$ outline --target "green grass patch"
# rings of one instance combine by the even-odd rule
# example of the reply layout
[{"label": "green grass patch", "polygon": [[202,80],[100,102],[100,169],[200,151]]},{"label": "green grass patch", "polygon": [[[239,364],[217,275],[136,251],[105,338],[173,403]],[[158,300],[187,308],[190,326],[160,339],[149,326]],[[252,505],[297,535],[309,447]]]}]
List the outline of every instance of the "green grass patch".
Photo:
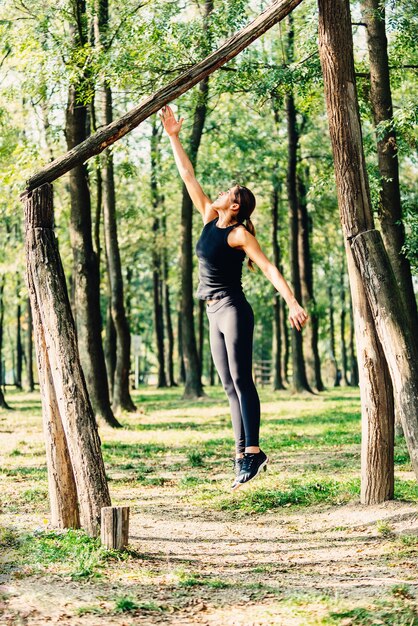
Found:
[{"label": "green grass patch", "polygon": [[376,626],[380,625],[393,626],[418,626],[418,616],[414,604],[403,600],[397,600],[395,599],[391,601],[378,600],[363,607],[357,607],[349,609],[330,612],[323,624],[345,626]]},{"label": "green grass patch", "polygon": [[138,609],[139,605],[133,597],[126,596],[122,596],[117,598],[115,602],[115,612],[118,613],[130,612]]},{"label": "green grass patch", "polygon": [[236,498],[223,498],[220,504],[220,509],[233,511],[238,510],[255,513],[262,513],[275,508],[294,506],[303,507],[310,506],[322,502],[333,504],[342,504],[360,496],[360,482],[358,478],[347,481],[325,480],[304,483],[299,480],[291,480],[283,489],[271,489],[263,488],[252,491],[238,493]]},{"label": "green grass patch", "polygon": [[42,571],[48,570],[51,565],[58,566],[53,568],[75,580],[101,577],[103,569],[111,559],[124,560],[129,559],[129,552],[108,550],[100,544],[100,538],[92,538],[82,530],[68,529],[61,531],[40,530],[30,534],[24,534],[14,541],[13,546],[17,564],[21,565],[30,566],[33,570]]}]

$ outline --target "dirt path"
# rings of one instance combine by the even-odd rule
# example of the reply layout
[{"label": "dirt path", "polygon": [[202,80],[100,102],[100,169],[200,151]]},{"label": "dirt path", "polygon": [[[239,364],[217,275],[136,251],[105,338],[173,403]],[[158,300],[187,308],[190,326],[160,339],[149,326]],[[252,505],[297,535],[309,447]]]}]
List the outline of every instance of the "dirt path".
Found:
[{"label": "dirt path", "polygon": [[[116,481],[121,470],[115,465],[110,484],[114,504],[125,503],[131,506],[130,537],[131,555],[120,561],[111,560],[102,571],[102,577],[79,580],[63,575],[59,565],[52,564],[40,570],[4,568],[0,581],[0,624],[9,626],[55,624],[64,626],[135,625],[167,624],[173,626],[241,626],[338,624],[344,626],[359,624],[418,625],[416,609],[418,541],[402,540],[418,536],[418,505],[397,499],[377,506],[362,507],[356,499],[342,505],[317,504],[306,507],[283,506],[263,514],[217,510],[203,500],[196,501],[193,489],[181,488],[175,480],[168,479],[161,485]],[[17,514],[3,508],[1,526],[23,532],[47,528],[48,505],[46,501],[36,507],[27,506]],[[282,462],[246,490],[255,494],[281,476],[287,463]],[[210,475],[216,487],[224,491],[231,480],[227,469],[216,467],[209,470],[201,469],[202,475]],[[133,599],[137,608],[124,612],[115,612],[115,603],[122,597]],[[17,494],[27,483],[26,479],[11,484],[10,479],[2,484]],[[34,428],[32,442],[42,445],[42,434]],[[322,460],[324,452],[308,454],[310,462]],[[304,455],[291,452],[290,457],[299,464]],[[172,455],[167,455],[165,462],[169,468],[174,468]],[[389,601],[391,608],[385,612],[379,603]],[[412,475],[402,471],[402,478],[414,479]],[[9,436],[22,436],[11,428]],[[248,496],[238,493],[232,497],[243,498]]]}]

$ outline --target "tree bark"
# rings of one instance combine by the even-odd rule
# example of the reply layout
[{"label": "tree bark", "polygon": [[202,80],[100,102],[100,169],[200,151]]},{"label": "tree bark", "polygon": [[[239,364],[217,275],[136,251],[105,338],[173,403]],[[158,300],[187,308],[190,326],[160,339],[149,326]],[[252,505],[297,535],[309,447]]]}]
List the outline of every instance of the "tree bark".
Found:
[{"label": "tree bark", "polygon": [[178,352],[179,372],[179,376],[178,378],[181,383],[185,383],[186,378],[185,369],[184,357],[183,350],[182,325],[182,314],[180,309],[177,314],[178,344]]},{"label": "tree bark", "polygon": [[2,353],[3,347],[3,340],[4,318],[4,296],[5,276],[4,274],[0,276],[0,408],[9,409],[11,408],[8,404],[5,399],[4,394],[1,388],[4,382],[3,361],[3,357]]},{"label": "tree bark", "polygon": [[[110,398],[113,400],[117,355],[117,337],[111,309],[111,305],[110,282],[108,281],[108,295],[106,319],[106,327],[104,353]],[[106,250],[105,252],[107,257]]]},{"label": "tree bark", "polygon": [[[280,294],[274,291],[273,314],[273,386],[274,390],[278,390],[285,389],[282,377],[282,343],[281,320],[281,305]],[[278,238],[279,224],[279,199],[281,189],[277,175],[278,171],[278,165],[276,162],[275,172],[272,179],[271,209],[272,219],[272,236],[273,262],[275,266],[282,270],[281,261],[281,252]]]},{"label": "tree bark", "polygon": [[[183,397],[187,398],[200,397],[204,395],[201,379],[199,358],[197,349],[194,323],[193,302],[194,295],[193,282],[192,222],[193,218],[193,204],[184,182],[182,188],[181,235],[181,313],[183,352],[185,371],[185,387]],[[209,80],[208,75],[199,83],[198,100],[194,113],[192,133],[190,137],[188,155],[193,167],[195,168],[207,111]],[[213,0],[205,0],[205,14],[203,28],[207,35],[207,19],[213,8]]]},{"label": "tree bark", "polygon": [[383,351],[375,330],[372,313],[368,303],[361,276],[354,261],[350,245],[346,242],[347,262],[354,313],[355,332],[360,375],[360,387],[362,411],[361,477],[361,504],[375,504],[393,498],[394,492],[394,408],[392,384]]},{"label": "tree bark", "polygon": [[199,300],[198,305],[198,348],[199,370],[199,376],[202,377],[203,373],[204,346],[204,336],[205,328],[204,324],[205,308],[205,304],[203,300]]},{"label": "tree bark", "polygon": [[[64,274],[53,228],[52,186],[45,185],[26,196],[25,211],[25,223],[27,274],[26,278],[33,311],[39,308],[39,320],[34,317],[34,323],[39,321],[41,325],[34,331],[38,343],[44,338],[56,399],[64,430],[77,490],[81,525],[92,537],[99,534],[101,507],[111,505],[100,446],[100,439],[80,362],[76,338],[75,326],[70,307]],[[45,390],[50,389],[48,380],[44,380]],[[43,396],[43,402],[47,404],[47,398]]]},{"label": "tree bark", "polygon": [[338,375],[339,368],[338,367],[338,363],[336,358],[335,335],[334,312],[335,312],[334,307],[333,288],[331,282],[328,286],[329,313],[330,344],[330,357],[332,362],[334,366],[334,387],[339,386]]},{"label": "tree bark", "polygon": [[318,347],[319,321],[316,309],[316,302],[314,294],[313,273],[310,238],[310,234],[312,231],[312,222],[309,216],[307,208],[307,184],[309,180],[309,170],[306,166],[303,176],[301,172],[297,179],[298,195],[298,214],[299,258],[302,302],[309,312],[310,318],[310,322],[304,330],[303,339],[303,351],[304,355],[308,381],[310,385],[315,387],[319,391],[324,391],[325,387],[322,381],[321,366]]},{"label": "tree bark", "polygon": [[[103,347],[101,336],[102,322],[100,310],[100,281],[97,257],[93,249],[91,214],[91,202],[86,165],[79,165],[70,171],[70,189],[71,205],[70,236],[74,262],[73,269],[73,279],[76,305],[75,314],[78,341],[81,361],[95,415],[114,427],[121,426],[111,411]],[[68,149],[72,149],[87,137],[87,107],[80,102],[80,85],[70,85],[66,115],[66,127],[65,131]],[[79,21],[76,34],[75,25],[71,27],[74,45],[78,47],[85,45],[86,41],[84,21],[86,17],[85,12],[85,0],[77,0],[77,13]],[[83,76],[82,81],[88,79]]]},{"label": "tree bark", "polygon": [[345,237],[350,243],[356,266],[359,270],[373,318],[373,323],[387,362],[395,394],[398,401],[399,412],[413,468],[418,478],[418,371],[416,367],[418,360],[418,349],[415,338],[411,334],[396,280],[380,234],[374,227],[367,174],[362,145],[362,137],[355,81],[350,9],[348,0],[319,0],[319,50],[324,79],[330,133],[333,150],[341,221]]},{"label": "tree bark", "polygon": [[163,234],[165,243],[163,251],[163,257],[162,261],[163,265],[163,283],[164,305],[164,315],[167,334],[168,349],[167,350],[167,366],[168,384],[172,387],[177,385],[174,376],[174,337],[171,312],[169,280],[169,269],[167,252],[166,229],[166,219],[164,201],[162,198],[163,208],[164,208],[162,225],[163,229]]},{"label": "tree bark", "polygon": [[[15,385],[18,389],[22,389],[22,374],[23,352],[21,330],[21,305],[19,300],[18,302],[16,312],[16,358],[15,381]],[[19,287],[16,294],[19,299]]]},{"label": "tree bark", "polygon": [[344,263],[343,259],[342,264],[340,271],[340,304],[341,308],[340,317],[340,338],[341,350],[342,370],[342,374],[344,377],[344,383],[349,387],[350,383],[348,376],[348,361],[347,356],[346,333],[346,314],[345,291],[344,276],[345,278]]},{"label": "tree bark", "polygon": [[161,220],[159,215],[161,212],[161,197],[158,191],[157,179],[158,147],[158,130],[155,115],[152,119],[151,152],[151,199],[153,210],[153,234],[152,257],[153,285],[153,297],[154,329],[157,350],[158,372],[157,388],[163,388],[167,387],[167,380],[165,368],[164,326],[162,261]]},{"label": "tree bark", "polygon": [[284,299],[282,299],[282,317],[281,315],[282,323],[282,333],[284,340],[283,368],[282,378],[285,383],[289,385],[289,376],[288,372],[289,370],[290,350],[290,346],[289,329],[287,323],[287,307],[286,303]]},{"label": "tree bark", "polygon": [[[116,334],[116,366],[113,381],[112,408],[115,413],[123,411],[134,412],[136,408],[130,395],[129,375],[130,371],[130,346],[131,342],[130,331],[125,312],[123,280],[117,230],[116,201],[113,154],[110,150],[106,150],[102,163],[101,172],[103,204],[104,232],[111,299],[111,312]],[[96,12],[94,24],[95,36],[95,43],[99,48],[106,45],[108,37],[109,17],[108,0],[96,0]],[[106,81],[101,90],[102,104],[101,117],[105,125],[110,125],[113,121],[113,112],[112,93],[110,85]]]},{"label": "tree bark", "polygon": [[[288,157],[287,180],[287,188],[289,207],[291,277],[294,295],[299,303],[302,299],[301,290],[299,259],[298,230],[298,204],[296,174],[297,153],[298,137],[296,123],[296,112],[293,94],[287,94],[286,99],[287,127],[288,137]],[[311,391],[309,384],[307,380],[303,352],[302,333],[295,328],[291,328],[291,334],[292,356],[292,387],[294,391]],[[289,37],[293,41],[293,28],[290,28]]]},{"label": "tree bark", "polygon": [[351,297],[350,298],[350,386],[359,386],[359,375],[358,362],[355,350],[355,335],[354,320],[352,304]]},{"label": "tree bark", "polygon": [[[42,405],[43,427],[47,460],[48,488],[51,517],[51,525],[56,528],[80,528],[80,521],[77,494],[77,488],[73,471],[66,437],[61,417],[53,380],[49,355],[41,313],[42,302],[38,302],[37,288],[28,262],[28,269],[26,278],[34,313],[34,317],[36,352]],[[38,255],[39,251],[35,249],[34,254]]]},{"label": "tree bark", "polygon": [[27,391],[34,392],[33,360],[33,331],[32,314],[30,302],[29,297],[26,300],[27,321],[26,338],[26,352],[25,356],[26,370],[26,383]]},{"label": "tree bark", "polygon": [[[402,211],[399,178],[399,169],[396,136],[395,130],[388,125],[384,132],[379,131],[377,142],[378,164],[381,177],[381,186],[379,208],[379,218],[383,240],[393,269],[410,325],[412,329],[418,328],[418,314],[409,261],[402,251],[405,240],[405,232],[402,220]],[[370,65],[370,98],[375,126],[392,120],[393,112],[386,33],[385,28],[385,4],[379,0],[361,0],[363,22],[365,23]]]},{"label": "tree bark", "polygon": [[172,101],[208,76],[220,67],[236,56],[269,29],[288,15],[303,0],[277,0],[252,22],[238,33],[229,39],[218,49],[170,83],[145,99],[145,101],[111,124],[99,130],[79,145],[43,168],[32,176],[27,182],[27,191],[35,188],[46,182],[51,182],[96,154],[100,153],[110,145],[131,131],[151,115],[159,110],[164,105]]}]

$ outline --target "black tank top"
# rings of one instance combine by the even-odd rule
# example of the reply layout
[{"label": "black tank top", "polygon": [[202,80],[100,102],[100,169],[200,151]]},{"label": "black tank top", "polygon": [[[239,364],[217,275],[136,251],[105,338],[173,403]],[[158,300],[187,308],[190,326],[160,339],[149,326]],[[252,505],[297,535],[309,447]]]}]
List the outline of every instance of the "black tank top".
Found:
[{"label": "black tank top", "polygon": [[227,242],[227,238],[232,229],[240,225],[239,223],[223,228],[217,227],[218,217],[205,225],[196,246],[196,253],[198,257],[199,271],[199,284],[196,294],[198,298],[203,300],[222,297],[242,292],[241,278],[242,274],[242,264],[246,255],[244,251],[230,246]]}]

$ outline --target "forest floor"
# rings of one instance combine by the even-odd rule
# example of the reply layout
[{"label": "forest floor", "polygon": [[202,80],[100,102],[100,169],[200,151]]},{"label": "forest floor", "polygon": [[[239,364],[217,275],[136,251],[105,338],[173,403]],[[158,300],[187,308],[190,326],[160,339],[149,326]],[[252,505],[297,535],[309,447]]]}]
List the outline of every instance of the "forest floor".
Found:
[{"label": "forest floor", "polygon": [[7,393],[14,412],[0,411],[1,460],[0,486],[0,624],[9,626],[52,624],[79,626],[168,624],[173,626],[340,625],[418,626],[417,594],[418,536],[418,490],[402,437],[395,441],[395,499],[375,506],[360,505],[360,405],[358,389],[331,389],[316,397],[259,389],[262,403],[262,446],[272,459],[268,471],[247,487],[231,494],[232,466],[232,440],[227,401],[221,388],[206,388],[207,397],[199,401],[182,401],[180,388],[166,391],[145,387],[133,395],[139,411],[121,416],[124,429],[115,430],[100,425],[100,436],[113,505],[130,505],[130,544],[122,553],[107,551],[81,530],[59,531],[50,527],[46,469],[39,394]]}]

